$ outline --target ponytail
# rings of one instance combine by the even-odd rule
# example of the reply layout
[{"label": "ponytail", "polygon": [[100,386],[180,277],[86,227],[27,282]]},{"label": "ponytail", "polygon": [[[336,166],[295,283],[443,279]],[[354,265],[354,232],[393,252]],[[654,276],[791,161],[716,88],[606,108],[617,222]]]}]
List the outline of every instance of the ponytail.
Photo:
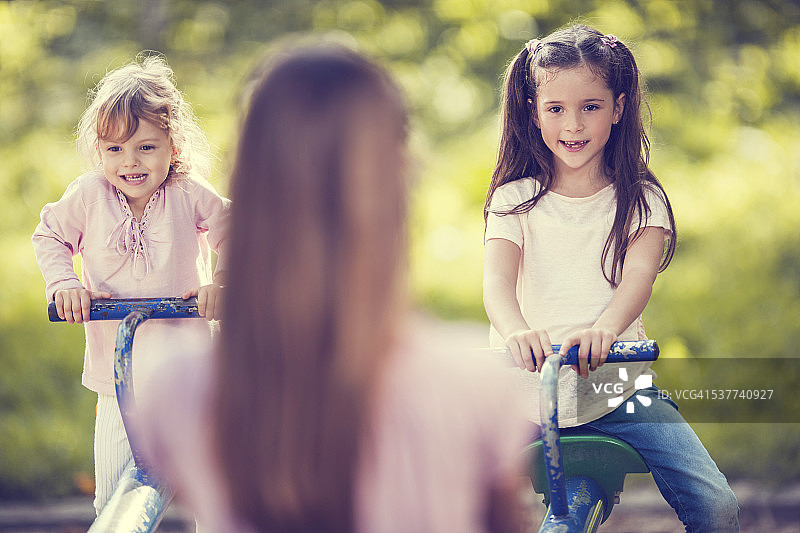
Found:
[{"label": "ponytail", "polygon": [[502,214],[514,214],[529,210],[546,191],[552,180],[552,155],[546,146],[533,120],[536,94],[535,83],[532,77],[531,61],[536,53],[525,46],[509,65],[504,76],[504,88],[502,102],[502,129],[497,161],[491,180],[484,208],[484,220],[488,218],[492,198],[495,190],[506,183],[525,177],[537,177],[543,185],[535,197],[510,211]]}]

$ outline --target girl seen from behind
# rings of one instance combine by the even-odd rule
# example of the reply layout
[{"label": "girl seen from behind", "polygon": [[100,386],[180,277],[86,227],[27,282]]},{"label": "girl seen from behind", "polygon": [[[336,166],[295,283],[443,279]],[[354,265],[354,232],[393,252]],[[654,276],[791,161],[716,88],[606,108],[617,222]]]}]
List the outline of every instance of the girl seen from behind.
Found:
[{"label": "girl seen from behind", "polygon": [[[232,179],[233,218],[230,271],[219,346],[188,374],[173,360],[142,407],[142,431],[149,453],[208,530],[368,532],[417,531],[516,531],[519,470],[526,423],[501,375],[437,330],[409,319],[405,284],[407,168],[405,107],[399,90],[383,69],[356,53],[329,43],[279,52],[258,71],[242,126]],[[158,399],[167,397],[172,408],[164,411]]]},{"label": "girl seen from behind", "polygon": [[579,365],[573,370],[563,369],[559,379],[559,424],[601,431],[624,439],[642,454],[661,492],[689,531],[738,531],[738,511],[735,495],[700,441],[670,401],[657,397],[657,387],[636,391],[633,384],[639,376],[654,376],[649,363],[625,364],[628,379],[623,401],[635,393],[652,398],[650,407],[629,413],[594,385],[619,382],[619,368],[602,367],[613,341],[646,339],[641,314],[648,302],[657,273],[667,268],[675,249],[675,222],[665,190],[648,167],[649,143],[640,117],[642,98],[636,61],[624,42],[586,26],[576,25],[527,43],[507,69],[503,109],[503,128],[498,158],[484,208],[486,220],[484,286],[484,304],[491,322],[493,344],[509,347],[519,368],[519,384],[529,398],[528,417],[538,421],[539,371],[546,357],[553,355],[552,343],[561,343],[560,354],[579,344]]},{"label": "girl seen from behind", "polygon": [[[108,73],[98,84],[78,127],[78,146],[93,168],[70,183],[60,200],[45,205],[32,239],[37,260],[45,280],[47,301],[55,302],[58,316],[70,323],[85,323],[86,340],[82,384],[98,394],[95,440],[96,511],[100,513],[132,455],[115,397],[113,365],[115,339],[119,321],[89,322],[90,300],[101,298],[182,297],[198,296],[199,312],[209,320],[219,317],[224,269],[224,253],[212,271],[211,252],[223,253],[230,204],[206,180],[209,167],[208,145],[187,103],[174,83],[172,70],[161,55],[142,55],[131,63]],[[200,319],[159,321],[145,325],[138,338],[172,327],[191,330],[194,336],[210,341],[211,325]],[[74,271],[73,256],[80,253],[82,260],[81,278]]]}]

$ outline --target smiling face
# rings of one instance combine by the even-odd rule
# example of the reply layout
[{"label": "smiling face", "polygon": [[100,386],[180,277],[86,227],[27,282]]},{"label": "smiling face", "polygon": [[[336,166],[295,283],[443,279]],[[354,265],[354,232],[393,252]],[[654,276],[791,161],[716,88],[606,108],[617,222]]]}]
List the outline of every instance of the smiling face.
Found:
[{"label": "smiling face", "polygon": [[606,178],[602,173],[603,150],[610,136],[611,128],[622,116],[625,95],[621,94],[616,100],[604,80],[595,75],[585,64],[577,67],[551,72],[540,72],[537,81],[537,95],[535,105],[534,122],[541,131],[544,142],[554,155],[557,185],[560,179],[576,176],[604,182]]},{"label": "smiling face", "polygon": [[141,219],[145,206],[152,195],[167,178],[174,151],[167,131],[146,120],[140,120],[137,129],[131,137],[124,141],[102,140],[98,141],[98,149],[106,179],[124,194],[136,218]]}]

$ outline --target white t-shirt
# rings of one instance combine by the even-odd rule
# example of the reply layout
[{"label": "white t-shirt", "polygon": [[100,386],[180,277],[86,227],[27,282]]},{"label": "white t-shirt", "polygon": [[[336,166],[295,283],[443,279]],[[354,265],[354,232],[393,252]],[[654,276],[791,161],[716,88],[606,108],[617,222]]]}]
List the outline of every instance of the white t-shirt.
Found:
[{"label": "white t-shirt", "polygon": [[[523,316],[531,329],[545,329],[553,343],[560,343],[575,330],[590,328],[609,303],[616,289],[605,279],[601,265],[602,252],[616,215],[616,192],[613,184],[588,197],[580,198],[567,197],[551,191],[546,193],[529,212],[516,215],[500,215],[532,198],[539,189],[539,182],[531,178],[523,178],[503,185],[493,194],[484,240],[505,239],[516,244],[521,250],[517,289],[517,296]],[[624,400],[635,393],[634,380],[645,372],[654,376],[649,363],[604,365],[584,380],[568,367],[562,368],[559,380],[559,423],[564,427],[582,424],[596,419],[614,410],[607,400],[620,396],[610,387],[601,387],[607,383],[624,385],[622,396]],[[661,193],[654,188],[647,188],[646,198],[650,211],[642,225],[666,228],[665,239],[669,237],[670,224],[665,201]],[[539,422],[539,374],[515,369],[525,394],[529,419]],[[619,340],[642,340],[646,338],[642,321],[639,317],[619,336]],[[492,347],[502,347],[505,343],[493,327],[490,340]],[[606,259],[606,272],[610,272],[613,250]],[[630,229],[631,234],[639,227],[638,220],[634,220]],[[621,380],[620,367],[627,371],[627,380]]]}]

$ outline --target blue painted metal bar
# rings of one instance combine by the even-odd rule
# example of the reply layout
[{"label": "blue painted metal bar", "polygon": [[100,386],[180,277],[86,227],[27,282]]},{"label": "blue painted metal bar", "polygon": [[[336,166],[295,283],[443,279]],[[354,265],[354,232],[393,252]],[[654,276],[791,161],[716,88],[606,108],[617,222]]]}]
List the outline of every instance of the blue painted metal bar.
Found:
[{"label": "blue painted metal bar", "polygon": [[[659,348],[655,340],[644,340],[642,341],[618,341],[611,346],[606,362],[609,363],[616,363],[650,361],[655,361],[659,354]],[[497,357],[500,364],[511,366],[516,366],[508,348],[497,348],[488,350],[492,355]],[[572,346],[563,357],[562,365],[571,365],[578,364],[578,346]],[[561,344],[553,344],[554,353],[558,353],[561,347]]]},{"label": "blue painted metal bar", "polygon": [[[196,297],[187,299],[173,298],[102,299],[91,301],[90,320],[121,320],[116,337],[114,373],[117,400],[134,459],[123,473],[110,498],[89,530],[92,533],[114,532],[121,533],[149,533],[155,531],[173,496],[172,491],[149,471],[137,444],[130,420],[134,407],[132,352],[133,340],[136,329],[140,324],[149,319],[178,318],[192,318],[199,317]],[[57,316],[55,303],[51,302],[48,307],[49,320],[55,322],[64,321]]]},{"label": "blue painted metal bar", "polygon": [[[561,454],[557,407],[558,395],[558,377],[561,366],[565,364],[578,364],[578,347],[572,347],[564,357],[548,357],[545,361],[541,374],[540,416],[542,427],[542,440],[550,497],[550,514],[555,517],[565,517],[574,515],[567,498],[567,482],[565,478]],[[617,342],[612,346],[607,362],[612,363],[647,361],[655,360],[658,356],[659,350],[655,340]],[[552,346],[556,352],[560,349],[560,345]]]},{"label": "blue painted metal bar", "polygon": [[[121,320],[134,310],[148,313],[150,319],[175,318],[190,318],[199,317],[196,297],[192,297],[185,300],[181,298],[145,298],[123,299],[99,299],[91,301],[90,314],[90,320]],[[54,301],[48,305],[48,317],[51,322],[63,321],[57,314]]]},{"label": "blue painted metal bar", "polygon": [[156,530],[173,495],[167,486],[158,482],[145,471],[132,463],[123,473],[115,489],[107,503],[88,531],[90,533],[150,533]]},{"label": "blue painted metal bar", "polygon": [[566,479],[566,491],[570,495],[568,503],[569,514],[561,516],[554,515],[551,506],[545,516],[539,529],[539,533],[559,533],[572,532],[591,533],[596,532],[603,520],[605,494],[599,484],[591,478],[577,476]]},{"label": "blue painted metal bar", "polygon": [[550,511],[553,516],[566,516],[569,512],[566,490],[566,482],[564,474],[559,438],[557,402],[558,398],[558,375],[564,359],[560,357],[548,357],[545,361],[541,374],[540,414],[543,448],[550,495]]},{"label": "blue painted metal bar", "polygon": [[[639,362],[646,361],[654,361],[658,358],[659,350],[657,343],[653,340],[644,340],[640,341],[619,341],[611,345],[606,362],[611,363]],[[573,346],[564,357],[563,365],[569,365],[578,364],[578,346]],[[561,345],[555,344],[552,349],[557,353],[560,349]]]},{"label": "blue painted metal bar", "polygon": [[140,311],[131,311],[122,321],[118,327],[115,348],[114,378],[117,401],[136,465],[141,468],[144,466],[140,450],[135,441],[135,433],[132,429],[130,419],[133,414],[135,402],[133,383],[132,349],[134,335],[137,327],[144,322],[149,319],[149,313]]},{"label": "blue painted metal bar", "polygon": [[[133,340],[137,327],[158,313],[174,315],[174,309],[167,300],[149,300],[146,305],[129,301],[111,303],[110,311],[98,319],[114,319],[114,314],[124,308],[128,311],[118,327],[115,348],[114,378],[117,400],[133,457],[133,462],[124,472],[110,498],[88,532],[150,533],[156,530],[173,496],[171,489],[149,471],[137,444],[131,421],[135,404],[132,357]],[[129,310],[130,305],[142,305],[139,309]],[[182,312],[182,316],[192,316]]]}]

